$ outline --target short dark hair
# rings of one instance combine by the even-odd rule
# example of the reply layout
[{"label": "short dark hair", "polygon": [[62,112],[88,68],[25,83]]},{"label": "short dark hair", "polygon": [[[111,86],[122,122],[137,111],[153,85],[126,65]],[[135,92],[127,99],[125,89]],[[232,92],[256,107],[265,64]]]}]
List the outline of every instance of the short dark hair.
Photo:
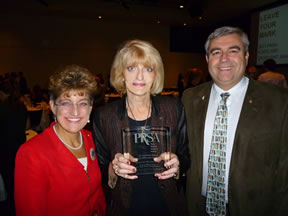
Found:
[{"label": "short dark hair", "polygon": [[273,59],[268,59],[266,60],[265,60],[263,64],[266,69],[270,71],[274,71],[276,68],[276,61]]},{"label": "short dark hair", "polygon": [[79,95],[84,93],[88,95],[91,101],[92,102],[97,90],[97,84],[95,80],[94,76],[88,69],[75,64],[71,64],[73,65],[67,65],[58,69],[55,73],[50,76],[49,81],[49,85],[50,99],[56,101],[59,96],[63,93],[65,92],[69,93],[69,91],[74,90],[75,90],[79,91]]}]

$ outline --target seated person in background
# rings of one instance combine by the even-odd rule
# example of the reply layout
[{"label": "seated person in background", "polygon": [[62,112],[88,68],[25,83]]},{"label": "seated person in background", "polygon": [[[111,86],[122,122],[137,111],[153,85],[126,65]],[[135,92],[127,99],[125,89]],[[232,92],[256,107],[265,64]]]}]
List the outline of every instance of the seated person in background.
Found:
[{"label": "seated person in background", "polygon": [[264,61],[263,65],[263,69],[264,73],[261,74],[258,78],[259,81],[267,82],[272,84],[279,85],[279,86],[287,88],[287,82],[285,77],[283,74],[276,72],[275,71],[276,67],[276,63],[275,60],[271,59],[268,59]]},{"label": "seated person in background", "polygon": [[254,66],[252,65],[247,68],[247,72],[246,73],[248,77],[253,79],[256,80],[257,80],[257,79],[259,75],[257,68]]},{"label": "seated person in background", "polygon": [[95,78],[95,82],[96,80],[98,91],[97,89],[97,94],[95,95],[93,107],[95,108],[101,106],[105,105],[105,89],[106,91],[105,85],[101,82],[101,78],[100,76],[96,76]]},{"label": "seated person in background", "polygon": [[27,117],[28,115],[26,107],[20,99],[21,95],[19,86],[15,84],[15,80],[11,79],[10,74],[6,74],[8,75],[0,81],[0,135],[1,139],[0,144],[0,172],[3,178],[4,183],[7,194],[7,200],[1,202],[0,207],[0,215],[15,215],[14,198],[14,177],[15,159],[16,153],[21,144],[23,144],[26,140],[26,134],[25,136]]},{"label": "seated person in background", "polygon": [[50,106],[55,117],[55,122],[51,123],[50,127],[46,129],[40,134],[34,137],[21,146],[17,153],[16,159],[15,176],[15,198],[16,212],[18,216],[37,215],[57,216],[70,215],[91,215],[104,216],[106,204],[104,195],[101,184],[101,175],[95,151],[95,149],[91,133],[83,129],[89,120],[96,88],[96,83],[93,75],[86,69],[76,65],[69,65],[58,71],[50,77],[49,83],[50,97]]},{"label": "seated person in background", "polygon": [[184,90],[188,88],[194,87],[203,83],[203,74],[202,70],[196,67],[195,68],[191,68],[181,73],[178,78],[178,84],[179,96],[181,97]]}]

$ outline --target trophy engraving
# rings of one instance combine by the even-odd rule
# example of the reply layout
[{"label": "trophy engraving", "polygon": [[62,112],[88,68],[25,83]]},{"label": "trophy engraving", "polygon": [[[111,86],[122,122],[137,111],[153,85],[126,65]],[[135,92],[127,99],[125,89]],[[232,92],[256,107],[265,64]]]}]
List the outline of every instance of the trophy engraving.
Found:
[{"label": "trophy engraving", "polygon": [[165,155],[165,160],[169,160],[171,151],[170,136],[170,128],[157,126],[158,127],[142,127],[126,128],[122,129],[123,151],[124,157],[128,159],[132,156],[137,159],[137,162],[131,164],[137,168],[136,175],[145,175],[149,174],[160,173],[167,169],[164,166],[164,160],[158,163],[154,162],[154,158],[159,156],[164,153]]}]

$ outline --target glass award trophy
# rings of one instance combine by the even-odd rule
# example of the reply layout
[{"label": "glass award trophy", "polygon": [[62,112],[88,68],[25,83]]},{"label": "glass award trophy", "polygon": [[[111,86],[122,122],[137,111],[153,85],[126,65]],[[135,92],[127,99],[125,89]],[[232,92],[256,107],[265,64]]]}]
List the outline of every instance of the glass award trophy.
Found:
[{"label": "glass award trophy", "polygon": [[[170,127],[163,127],[157,126],[155,127],[142,127],[126,128],[122,129],[123,153],[125,158],[130,159],[133,157],[138,161],[133,163],[131,159],[131,161],[133,166],[135,166],[137,170],[136,175],[145,175],[149,174],[160,173],[166,170],[164,166],[164,162],[170,159],[171,152],[170,135]],[[164,160],[158,163],[153,160],[156,157],[160,157],[158,156],[162,155]]]}]

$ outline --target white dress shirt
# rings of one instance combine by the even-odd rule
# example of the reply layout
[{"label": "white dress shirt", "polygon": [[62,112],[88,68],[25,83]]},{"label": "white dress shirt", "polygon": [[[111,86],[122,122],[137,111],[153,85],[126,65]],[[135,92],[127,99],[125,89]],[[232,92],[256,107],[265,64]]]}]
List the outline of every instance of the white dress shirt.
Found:
[{"label": "white dress shirt", "polygon": [[228,92],[230,95],[227,100],[228,116],[227,133],[226,156],[226,176],[225,181],[226,201],[228,204],[228,181],[230,165],[231,157],[233,146],[235,134],[244,99],[247,89],[249,81],[248,77],[243,77],[239,83],[238,83],[232,88],[228,91],[223,90],[214,83],[211,89],[210,96],[206,118],[205,124],[204,137],[203,162],[203,173],[202,192],[202,196],[206,196],[207,181],[208,169],[208,161],[211,144],[213,129],[214,122],[218,105],[221,99],[221,93]]}]

